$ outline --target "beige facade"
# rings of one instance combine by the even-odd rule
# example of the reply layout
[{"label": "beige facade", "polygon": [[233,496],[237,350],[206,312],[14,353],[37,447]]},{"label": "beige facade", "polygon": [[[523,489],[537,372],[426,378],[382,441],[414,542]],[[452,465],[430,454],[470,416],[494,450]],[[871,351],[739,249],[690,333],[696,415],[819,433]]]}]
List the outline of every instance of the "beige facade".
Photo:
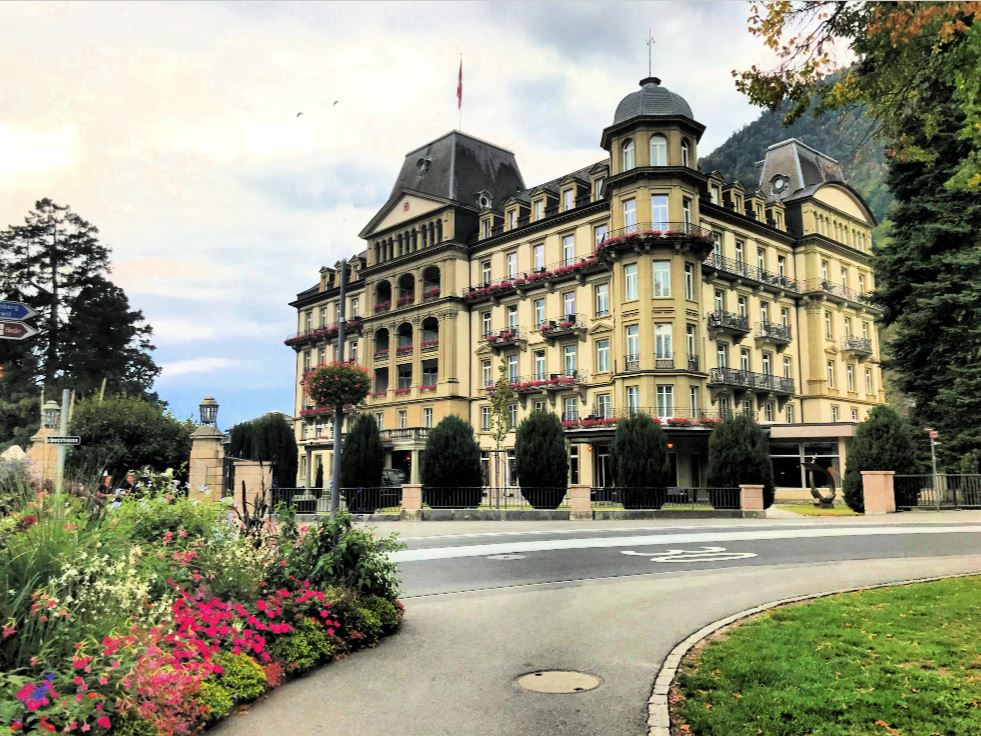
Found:
[{"label": "beige facade", "polygon": [[[872,291],[871,232],[875,220],[834,161],[794,139],[775,144],[765,152],[757,190],[697,168],[697,144],[704,129],[681,98],[649,78],[617,108],[614,123],[601,133],[605,159],[539,186],[525,187],[511,152],[455,131],[408,154],[390,199],[362,232],[364,251],[350,260],[347,312],[350,331],[345,357],[362,363],[371,373],[373,394],[360,410],[376,414],[391,450],[391,465],[415,483],[427,429],[450,413],[469,419],[489,452],[489,389],[503,364],[519,394],[511,412],[516,423],[536,408],[557,412],[566,423],[573,461],[572,484],[612,484],[607,453],[614,418],[640,410],[658,418],[668,432],[678,485],[704,485],[707,438],[713,422],[731,412],[748,412],[770,431],[779,486],[796,489],[805,483],[799,462],[816,456],[837,467],[843,460],[854,424],[884,398]],[[338,290],[333,269],[322,269],[320,282],[297,297],[297,336],[287,341],[296,351],[296,429],[301,448],[300,485],[312,485],[320,463],[329,477],[332,441],[330,418],[309,411],[301,384],[304,371],[335,357]]]}]

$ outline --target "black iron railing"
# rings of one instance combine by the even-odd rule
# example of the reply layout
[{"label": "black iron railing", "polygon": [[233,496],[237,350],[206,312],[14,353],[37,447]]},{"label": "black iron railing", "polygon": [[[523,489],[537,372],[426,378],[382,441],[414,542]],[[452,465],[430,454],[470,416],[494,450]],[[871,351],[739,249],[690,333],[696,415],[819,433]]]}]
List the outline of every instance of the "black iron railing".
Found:
[{"label": "black iron railing", "polygon": [[801,293],[818,293],[843,299],[875,309],[882,309],[874,302],[874,294],[867,292],[860,292],[851,288],[822,279],[812,279],[802,283]]},{"label": "black iron railing", "polygon": [[706,244],[712,244],[712,231],[689,222],[646,222],[628,226],[608,232],[597,246],[597,253],[613,248],[617,248],[625,245],[632,246],[641,244],[646,245],[654,244],[660,239],[668,240],[687,239],[694,239]]},{"label": "black iron railing", "polygon": [[799,285],[797,281],[779,273],[774,273],[742,261],[728,258],[716,253],[712,253],[703,261],[703,269],[714,269],[738,277],[751,280],[775,288],[799,293]]},{"label": "black iron railing", "polygon": [[723,311],[716,311],[708,314],[707,319],[708,327],[714,329],[722,329],[742,333],[749,333],[750,329],[749,321],[747,316],[735,314]]},{"label": "black iron railing", "polygon": [[423,505],[435,509],[484,509],[493,510],[516,509],[527,509],[544,506],[540,502],[545,495],[551,496],[560,506],[567,502],[565,488],[539,488],[523,490],[517,486],[494,487],[490,486],[468,487],[437,487],[423,486]]},{"label": "black iron railing", "polygon": [[858,337],[849,337],[844,340],[844,350],[858,354],[863,354],[870,355],[872,352],[872,342],[870,338]]},{"label": "black iron railing", "polygon": [[761,322],[758,327],[759,336],[770,340],[789,343],[791,340],[791,331],[789,326],[780,323],[768,322]]},{"label": "black iron railing", "polygon": [[981,474],[953,474],[939,473],[935,475],[926,474],[914,475],[897,475],[893,477],[896,506],[903,509],[922,508],[932,509],[953,508],[981,509]]},{"label": "black iron railing", "polygon": [[651,510],[666,509],[722,509],[737,510],[741,508],[740,491],[738,487],[731,488],[649,487],[617,487],[595,487],[591,489],[591,502],[593,507],[599,509],[644,509]]},{"label": "black iron railing", "polygon": [[794,379],[773,375],[732,368],[711,368],[708,384],[713,385],[722,385],[737,388],[767,391],[778,393],[793,394],[795,390]]}]

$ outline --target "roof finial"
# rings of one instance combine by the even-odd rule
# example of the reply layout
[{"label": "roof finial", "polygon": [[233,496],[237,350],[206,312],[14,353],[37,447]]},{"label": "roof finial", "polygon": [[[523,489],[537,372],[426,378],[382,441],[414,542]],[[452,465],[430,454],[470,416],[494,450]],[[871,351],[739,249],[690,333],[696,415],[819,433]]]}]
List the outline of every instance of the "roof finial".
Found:
[{"label": "roof finial", "polygon": [[652,77],[652,59],[653,47],[655,42],[654,38],[652,34],[652,29],[649,28],[649,34],[646,43],[648,47],[649,57],[649,70],[648,77]]}]

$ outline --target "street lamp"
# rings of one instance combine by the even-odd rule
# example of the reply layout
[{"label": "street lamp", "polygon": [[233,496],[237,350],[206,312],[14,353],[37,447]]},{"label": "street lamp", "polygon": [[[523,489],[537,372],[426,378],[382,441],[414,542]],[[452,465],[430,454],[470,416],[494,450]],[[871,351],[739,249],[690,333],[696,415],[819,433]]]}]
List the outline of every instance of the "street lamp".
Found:
[{"label": "street lamp", "polygon": [[216,426],[216,422],[219,405],[214,398],[209,396],[204,398],[199,405],[200,424],[204,426]]},{"label": "street lamp", "polygon": [[44,427],[50,429],[55,429],[58,425],[60,417],[61,409],[57,403],[52,400],[47,400],[42,407],[42,422]]}]

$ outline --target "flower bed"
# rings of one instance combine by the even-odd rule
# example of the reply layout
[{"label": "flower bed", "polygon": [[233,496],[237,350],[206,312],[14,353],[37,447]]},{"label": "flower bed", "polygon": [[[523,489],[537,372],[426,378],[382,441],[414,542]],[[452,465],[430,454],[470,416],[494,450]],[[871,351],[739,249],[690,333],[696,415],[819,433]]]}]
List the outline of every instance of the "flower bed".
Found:
[{"label": "flower bed", "polygon": [[141,736],[193,734],[294,675],[380,641],[381,637],[396,630],[402,617],[394,565],[387,557],[395,542],[352,527],[349,515],[299,531],[290,509],[280,509],[278,528],[264,518],[247,513],[232,522],[227,504],[191,501],[174,493],[170,478],[152,479],[142,498],[127,498],[117,509],[108,509],[96,493],[79,496],[21,493],[0,519],[0,607],[4,617],[0,650],[0,733],[105,733]]}]

